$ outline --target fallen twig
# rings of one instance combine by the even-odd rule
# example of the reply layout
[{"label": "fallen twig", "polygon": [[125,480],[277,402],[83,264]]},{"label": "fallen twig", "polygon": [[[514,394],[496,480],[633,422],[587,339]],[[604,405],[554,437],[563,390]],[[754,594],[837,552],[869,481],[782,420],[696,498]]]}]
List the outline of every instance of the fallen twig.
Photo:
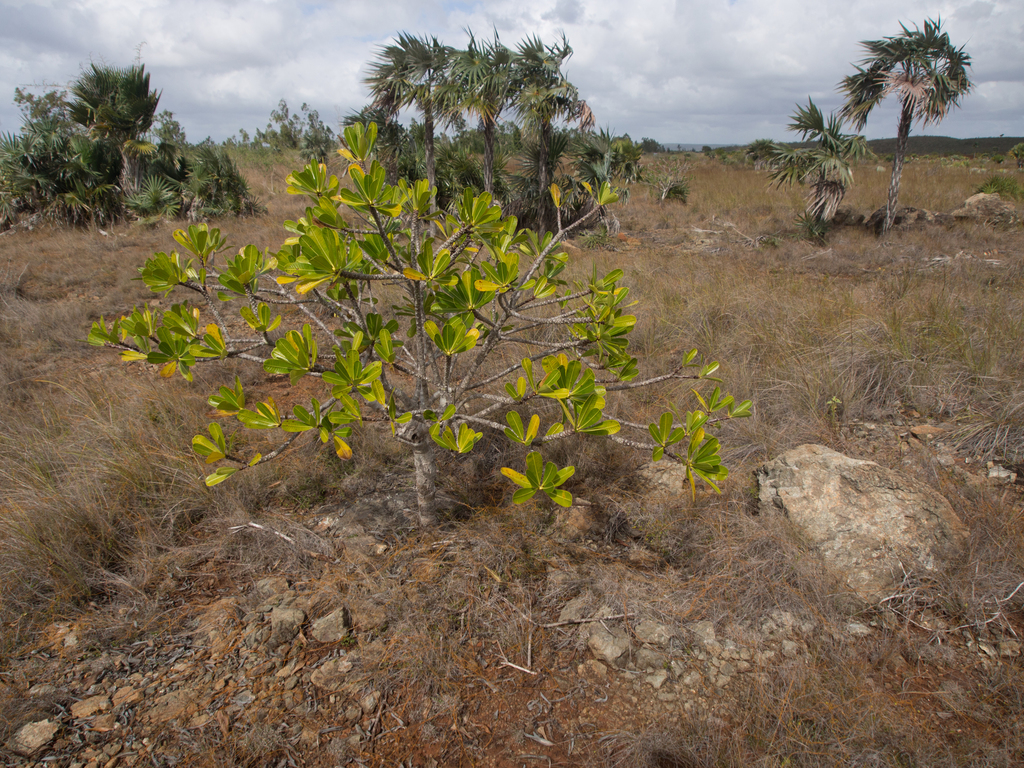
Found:
[{"label": "fallen twig", "polygon": [[563,626],[580,624],[597,622],[607,620],[616,620],[630,618],[636,614],[625,613],[610,616],[575,619],[536,625],[542,628],[553,628]]}]

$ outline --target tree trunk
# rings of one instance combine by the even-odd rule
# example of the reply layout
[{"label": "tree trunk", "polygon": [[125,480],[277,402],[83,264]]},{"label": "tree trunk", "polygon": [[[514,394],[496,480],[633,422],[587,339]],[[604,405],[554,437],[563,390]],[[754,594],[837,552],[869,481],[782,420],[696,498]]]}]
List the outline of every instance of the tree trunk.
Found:
[{"label": "tree trunk", "polygon": [[493,176],[494,154],[494,140],[495,124],[491,119],[484,118],[483,123],[484,152],[483,165],[484,191],[493,196]]},{"label": "tree trunk", "polygon": [[437,469],[434,444],[429,434],[427,425],[420,420],[412,432],[418,523],[421,528],[431,527],[438,523],[436,489]]},{"label": "tree trunk", "polygon": [[550,122],[545,120],[540,124],[538,170],[538,188],[539,194],[538,205],[537,232],[539,237],[543,237],[544,233],[551,229],[549,212],[551,207],[549,190],[550,182],[548,173],[551,133],[552,127]]},{"label": "tree trunk", "polygon": [[434,133],[434,120],[431,105],[425,103],[424,108],[424,142],[426,171],[428,183],[434,189],[436,185],[435,170]]},{"label": "tree trunk", "polygon": [[911,103],[904,101],[902,108],[898,128],[898,132],[894,156],[892,176],[889,187],[885,220],[881,234],[883,235],[889,232],[893,224],[896,212],[901,177],[913,114]]}]

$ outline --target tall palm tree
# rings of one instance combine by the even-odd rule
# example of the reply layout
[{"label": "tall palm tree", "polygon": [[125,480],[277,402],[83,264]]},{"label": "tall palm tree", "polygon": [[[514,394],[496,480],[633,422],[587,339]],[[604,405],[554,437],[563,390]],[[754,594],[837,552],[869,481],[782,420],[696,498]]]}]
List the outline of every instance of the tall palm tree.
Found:
[{"label": "tall palm tree", "polygon": [[883,234],[891,228],[895,215],[901,176],[910,129],[914,120],[920,120],[923,125],[939,122],[973,88],[967,72],[972,57],[951,44],[947,33],[941,31],[941,19],[937,21],[926,20],[922,30],[916,27],[912,30],[901,24],[901,35],[860,43],[868,54],[857,67],[857,73],[844,78],[839,89],[848,95],[840,114],[851,121],[858,132],[866,124],[870,111],[888,95],[897,95],[901,105],[892,177],[889,188]]},{"label": "tall palm tree", "polygon": [[68,109],[72,120],[86,128],[93,139],[110,140],[121,156],[120,184],[123,195],[128,196],[137,192],[142,181],[145,157],[157,152],[157,146],[145,138],[153,123],[161,93],[149,90],[150,78],[143,65],[133,65],[127,68],[117,68],[93,64],[89,70],[84,71],[70,89],[75,99]]},{"label": "tall palm tree", "polygon": [[[563,35],[560,43],[545,46],[537,36],[525,38],[517,48],[516,70],[521,86],[516,96],[515,108],[525,127],[537,136],[541,157],[547,157],[555,122],[562,119],[578,123],[583,130],[594,126],[594,117],[587,103],[579,97],[578,91],[564,76],[560,67],[574,52]],[[539,165],[538,184],[540,203],[537,227],[540,232],[550,230],[552,223],[552,212],[547,191],[550,185],[548,163],[542,161]]]},{"label": "tall palm tree", "polygon": [[482,126],[484,143],[483,178],[485,192],[494,194],[494,160],[495,132],[499,117],[504,109],[509,106],[516,94],[517,82],[515,68],[516,58],[515,53],[504,45],[495,30],[493,41],[478,43],[472,33],[466,50],[455,52],[451,64],[451,87],[454,92],[453,99],[461,109],[478,118]]},{"label": "tall palm tree", "polygon": [[439,42],[436,37],[417,37],[402,32],[393,44],[380,48],[365,81],[370,88],[374,106],[394,118],[403,107],[414,106],[422,113],[424,124],[424,146],[426,157],[426,175],[431,186],[435,185],[434,139],[435,119],[445,120],[451,112],[450,105],[446,102],[444,85],[453,49]]},{"label": "tall palm tree", "polygon": [[765,154],[770,170],[769,177],[773,186],[797,183],[808,183],[810,188],[805,219],[809,224],[827,225],[833,217],[853,179],[852,164],[868,153],[868,148],[864,136],[843,134],[843,119],[832,113],[827,119],[810,98],[807,107],[798,106],[788,130],[799,133],[803,142],[816,142],[813,146],[797,148],[775,143]]}]

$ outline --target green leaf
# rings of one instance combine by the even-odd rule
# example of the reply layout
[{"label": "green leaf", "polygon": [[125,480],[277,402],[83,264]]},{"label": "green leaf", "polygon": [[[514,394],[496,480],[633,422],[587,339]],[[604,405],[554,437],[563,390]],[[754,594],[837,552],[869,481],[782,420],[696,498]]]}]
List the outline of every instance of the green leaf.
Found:
[{"label": "green leaf", "polygon": [[234,474],[239,471],[239,467],[221,467],[205,478],[205,483],[208,487],[212,487],[224,481]]}]

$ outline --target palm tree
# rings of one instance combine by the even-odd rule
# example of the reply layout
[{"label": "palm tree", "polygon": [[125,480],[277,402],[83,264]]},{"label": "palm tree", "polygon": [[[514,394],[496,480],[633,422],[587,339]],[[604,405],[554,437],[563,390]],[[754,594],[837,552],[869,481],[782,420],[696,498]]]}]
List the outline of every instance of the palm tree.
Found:
[{"label": "palm tree", "polygon": [[423,114],[427,180],[431,186],[435,186],[434,147],[435,119],[446,119],[451,112],[450,105],[446,103],[444,85],[453,49],[440,43],[436,37],[416,37],[402,32],[394,44],[381,47],[365,81],[370,87],[374,107],[381,109],[393,119],[403,107],[414,106]]},{"label": "palm tree", "polygon": [[897,95],[901,105],[892,177],[889,188],[883,234],[891,228],[895,216],[901,175],[911,124],[918,119],[924,125],[939,122],[973,88],[966,72],[972,59],[962,48],[956,48],[951,44],[947,33],[941,31],[941,20],[934,22],[926,19],[923,31],[916,27],[912,30],[901,24],[902,34],[875,41],[865,41],[860,44],[869,53],[857,68],[856,74],[845,77],[839,88],[848,95],[840,114],[845,119],[850,119],[858,132],[863,128],[872,109],[890,94]]},{"label": "palm tree", "polygon": [[453,99],[460,108],[479,118],[483,130],[484,148],[483,171],[484,192],[494,194],[494,158],[495,132],[500,114],[514,99],[517,86],[515,68],[516,58],[515,53],[502,44],[496,31],[493,41],[478,44],[471,31],[467,50],[455,52],[451,64],[451,87],[454,94]]},{"label": "palm tree", "polygon": [[150,91],[149,78],[143,65],[136,65],[126,68],[117,68],[92,64],[90,70],[85,70],[70,89],[75,99],[68,109],[72,120],[86,128],[92,138],[110,141],[116,148],[121,158],[120,186],[123,194],[127,196],[136,193],[142,181],[144,168],[143,158],[156,152],[157,146],[145,138],[153,123],[161,93]]},{"label": "palm tree", "polygon": [[863,136],[843,134],[843,118],[832,113],[827,119],[810,98],[807,107],[798,106],[788,130],[800,133],[802,142],[815,141],[814,146],[797,148],[775,143],[767,155],[771,184],[776,187],[794,183],[809,183],[808,205],[803,221],[812,233],[820,233],[832,219],[853,179],[852,164],[868,153],[868,147]]},{"label": "palm tree", "polygon": [[[521,86],[516,96],[515,108],[525,127],[538,137],[540,157],[548,157],[554,123],[561,119],[577,122],[582,129],[590,129],[594,123],[594,117],[588,105],[579,96],[578,90],[567,80],[561,70],[562,65],[573,53],[563,34],[560,44],[545,46],[537,36],[528,37],[519,44],[517,51],[516,70]],[[537,226],[539,232],[551,229],[552,213],[547,191],[550,184],[548,162],[539,162],[538,189],[540,203]]]}]

